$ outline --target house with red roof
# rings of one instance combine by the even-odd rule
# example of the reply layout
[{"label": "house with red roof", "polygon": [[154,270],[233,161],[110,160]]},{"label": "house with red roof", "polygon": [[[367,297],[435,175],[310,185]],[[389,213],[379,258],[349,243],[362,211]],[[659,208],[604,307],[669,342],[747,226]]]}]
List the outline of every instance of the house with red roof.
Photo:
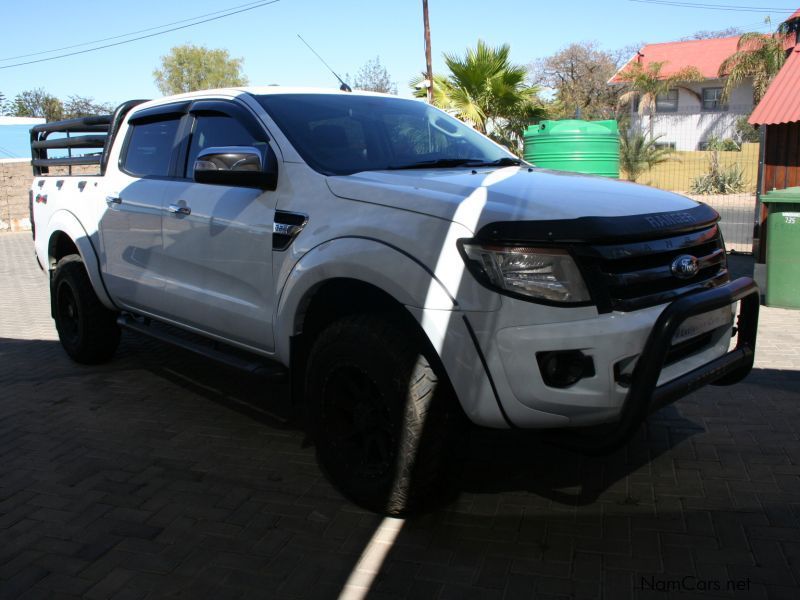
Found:
[{"label": "house with red roof", "polygon": [[[613,85],[624,85],[625,81],[621,75],[633,63],[639,63],[646,67],[653,63],[663,63],[660,73],[665,79],[691,67],[698,71],[703,77],[703,81],[682,83],[656,99],[656,111],[653,117],[652,129],[654,136],[661,136],[659,142],[679,150],[701,150],[710,137],[722,139],[736,137],[736,121],[743,116],[749,115],[753,107],[753,82],[747,81],[733,90],[727,102],[723,102],[722,95],[725,79],[719,77],[719,69],[724,60],[736,52],[739,36],[721,38],[647,44],[636,53],[608,82]],[[632,118],[636,125],[649,129],[651,117],[646,115],[640,117],[632,106]]]}]

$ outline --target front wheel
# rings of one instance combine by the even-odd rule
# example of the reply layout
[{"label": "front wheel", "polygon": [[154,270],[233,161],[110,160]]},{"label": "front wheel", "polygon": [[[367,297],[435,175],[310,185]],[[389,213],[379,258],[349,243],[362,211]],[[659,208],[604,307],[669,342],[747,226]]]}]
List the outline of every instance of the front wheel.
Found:
[{"label": "front wheel", "polygon": [[68,255],[59,260],[52,278],[51,290],[56,328],[62,345],[69,356],[78,363],[95,364],[104,362],[110,359],[116,351],[120,338],[120,330],[116,322],[116,314],[105,307],[97,297],[92,286],[81,257],[77,255]]},{"label": "front wheel", "polygon": [[374,315],[348,316],[332,324],[319,335],[311,350],[308,365],[307,401],[312,408],[316,449],[319,463],[338,488],[357,503],[376,512],[396,516],[410,513],[433,500],[446,472],[449,434],[453,430],[455,398],[447,378],[433,366],[429,357],[432,351],[417,334],[396,318]]}]

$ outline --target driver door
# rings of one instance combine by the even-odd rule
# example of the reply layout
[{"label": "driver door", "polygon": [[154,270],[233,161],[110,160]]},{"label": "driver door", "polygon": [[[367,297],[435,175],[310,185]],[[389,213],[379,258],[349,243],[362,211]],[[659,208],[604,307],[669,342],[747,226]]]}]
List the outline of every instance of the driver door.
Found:
[{"label": "driver door", "polygon": [[272,322],[273,307],[272,240],[276,193],[258,188],[194,182],[193,177],[194,162],[202,150],[213,147],[245,146],[265,148],[268,143],[266,132],[256,119],[240,105],[226,101],[199,101],[190,110],[189,135],[178,179],[168,182],[162,202],[162,221],[165,306],[168,318],[190,328],[264,351],[274,349]]}]

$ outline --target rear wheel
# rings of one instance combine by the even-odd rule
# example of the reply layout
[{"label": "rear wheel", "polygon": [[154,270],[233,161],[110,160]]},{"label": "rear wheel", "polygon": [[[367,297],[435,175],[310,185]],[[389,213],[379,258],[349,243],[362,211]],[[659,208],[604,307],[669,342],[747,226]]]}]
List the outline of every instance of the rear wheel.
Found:
[{"label": "rear wheel", "polygon": [[434,368],[427,355],[432,352],[421,339],[398,319],[375,315],[348,316],[334,323],[322,332],[312,347],[308,364],[307,400],[313,409],[314,433],[318,460],[335,485],[358,504],[375,511],[391,515],[408,514],[435,499],[438,485],[444,478],[447,465],[446,459],[453,423],[454,395],[446,378]]},{"label": "rear wheel", "polygon": [[51,290],[56,328],[62,345],[69,356],[76,361],[85,364],[96,364],[109,360],[115,352],[120,340],[120,330],[116,322],[116,313],[107,309],[97,297],[93,289],[81,257],[77,255],[68,255],[59,260],[52,278]]}]

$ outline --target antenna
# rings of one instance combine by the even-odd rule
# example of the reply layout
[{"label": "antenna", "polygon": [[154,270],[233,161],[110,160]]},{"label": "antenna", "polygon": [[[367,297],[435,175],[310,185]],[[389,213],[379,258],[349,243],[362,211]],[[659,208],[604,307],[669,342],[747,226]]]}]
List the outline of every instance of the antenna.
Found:
[{"label": "antenna", "polygon": [[340,90],[347,92],[352,92],[351,87],[346,83],[333,70],[321,56],[305,41],[298,32],[297,36],[328,69],[337,79],[341,83]]}]

